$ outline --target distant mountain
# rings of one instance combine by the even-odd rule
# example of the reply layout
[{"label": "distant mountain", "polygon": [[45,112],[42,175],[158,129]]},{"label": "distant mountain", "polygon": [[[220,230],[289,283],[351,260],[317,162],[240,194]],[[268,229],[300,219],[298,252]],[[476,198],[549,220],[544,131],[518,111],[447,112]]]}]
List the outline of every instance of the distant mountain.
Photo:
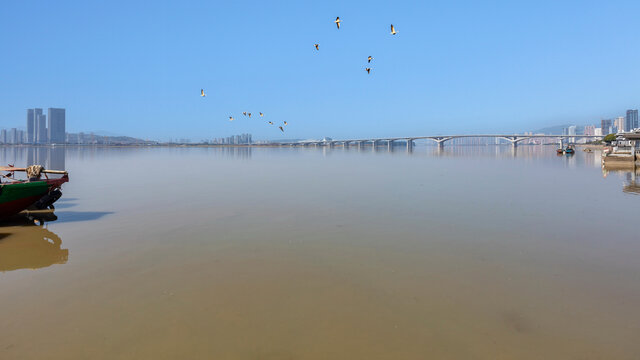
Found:
[{"label": "distant mountain", "polygon": [[98,130],[98,131],[91,132],[96,135],[110,137],[120,137],[124,136],[124,135],[107,131],[102,130]]},{"label": "distant mountain", "polygon": [[536,130],[533,131],[534,134],[538,134],[540,133],[550,135],[562,135],[564,127],[565,128],[567,128],[572,125],[568,124],[564,124],[566,125],[560,125],[548,127],[543,128]]}]

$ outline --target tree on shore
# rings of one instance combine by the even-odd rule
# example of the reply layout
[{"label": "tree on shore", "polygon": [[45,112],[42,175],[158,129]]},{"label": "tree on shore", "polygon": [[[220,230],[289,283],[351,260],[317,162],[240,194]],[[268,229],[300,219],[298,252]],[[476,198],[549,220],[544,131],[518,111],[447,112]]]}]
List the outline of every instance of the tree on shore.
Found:
[{"label": "tree on shore", "polygon": [[607,134],[603,139],[603,141],[610,143],[616,139],[616,134]]}]

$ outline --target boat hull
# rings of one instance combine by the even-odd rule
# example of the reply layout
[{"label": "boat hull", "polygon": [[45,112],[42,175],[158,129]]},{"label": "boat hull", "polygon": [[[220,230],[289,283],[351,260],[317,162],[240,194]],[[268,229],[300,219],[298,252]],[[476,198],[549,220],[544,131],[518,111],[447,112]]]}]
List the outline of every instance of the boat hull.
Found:
[{"label": "boat hull", "polygon": [[32,205],[52,190],[59,187],[64,183],[68,181],[68,176],[61,177],[63,178],[29,182],[5,183],[0,186],[0,219],[6,218],[16,214]]}]

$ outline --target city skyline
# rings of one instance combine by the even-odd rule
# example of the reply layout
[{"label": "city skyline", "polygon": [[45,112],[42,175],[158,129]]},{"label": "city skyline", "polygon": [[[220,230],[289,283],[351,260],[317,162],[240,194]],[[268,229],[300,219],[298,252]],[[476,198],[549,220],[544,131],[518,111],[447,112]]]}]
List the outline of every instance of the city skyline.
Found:
[{"label": "city skyline", "polygon": [[[591,135],[605,135],[610,133],[627,132],[638,128],[638,109],[630,109],[626,111],[626,116],[620,116],[609,119],[603,119],[599,121],[600,127],[593,121],[581,124],[563,125],[561,131],[528,130],[512,133],[515,134],[551,134],[565,135],[569,133]],[[27,121],[24,129],[20,127],[5,129],[9,131],[15,129],[23,134],[15,137],[22,139],[19,143],[26,143],[44,144],[49,142],[50,136],[50,130],[47,126],[46,121],[47,115],[44,115],[41,108],[27,109]],[[52,113],[60,112],[62,121],[55,143],[63,143],[78,144],[95,142],[95,140],[87,140],[91,137],[131,137],[121,134],[106,134],[94,131],[83,131],[75,133],[65,132],[65,120],[66,109],[49,108],[48,112],[50,119]],[[182,143],[240,144],[252,143],[252,134],[245,133],[240,135],[220,136],[207,136],[196,139],[181,137],[170,137],[164,140],[151,139],[147,137],[133,138],[132,139],[171,143],[175,142]],[[5,139],[11,139],[4,134],[0,139],[0,143],[12,143]],[[277,140],[278,139],[258,139],[258,141]],[[560,128],[559,124],[549,128]],[[87,135],[86,142],[81,141]],[[305,137],[309,139],[314,137]]]}]

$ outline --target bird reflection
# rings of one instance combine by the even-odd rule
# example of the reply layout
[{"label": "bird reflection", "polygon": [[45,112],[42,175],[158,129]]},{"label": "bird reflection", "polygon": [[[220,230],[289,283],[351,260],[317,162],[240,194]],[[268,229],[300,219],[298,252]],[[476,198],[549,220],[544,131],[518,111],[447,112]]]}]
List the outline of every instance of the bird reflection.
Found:
[{"label": "bird reflection", "polygon": [[68,261],[69,249],[61,249],[62,243],[61,238],[56,234],[43,227],[35,226],[12,226],[0,228],[0,271],[3,272],[24,269],[36,269],[48,267],[54,264],[64,264]]}]

